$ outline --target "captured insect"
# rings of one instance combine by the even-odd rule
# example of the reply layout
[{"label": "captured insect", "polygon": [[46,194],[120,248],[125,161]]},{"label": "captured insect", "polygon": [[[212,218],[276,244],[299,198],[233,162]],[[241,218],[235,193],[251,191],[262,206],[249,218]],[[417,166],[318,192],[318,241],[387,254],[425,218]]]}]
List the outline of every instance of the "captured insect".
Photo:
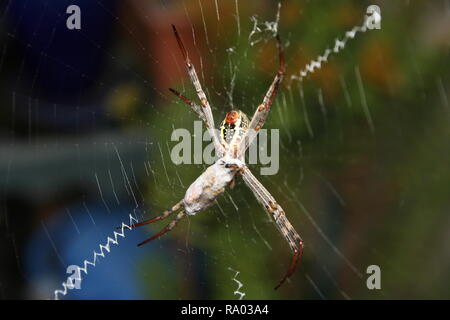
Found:
[{"label": "captured insect", "polygon": [[180,210],[172,221],[156,235],[138,244],[140,246],[153,240],[172,230],[181,219],[187,215],[192,216],[199,212],[204,210],[212,205],[218,196],[222,194],[227,186],[231,184],[237,176],[241,176],[245,183],[254,194],[257,200],[273,218],[278,229],[287,241],[293,253],[292,259],[287,272],[275,288],[279,288],[294,272],[301,257],[303,249],[303,241],[286,217],[285,212],[270,193],[257,179],[245,164],[245,152],[255,138],[265,122],[282,80],[285,74],[285,65],[284,50],[278,34],[277,41],[279,57],[279,69],[261,104],[256,110],[251,120],[240,110],[233,110],[227,113],[220,127],[220,137],[214,128],[214,122],[211,107],[202,88],[195,69],[189,58],[188,53],[174,25],[172,25],[173,31],[184,60],[188,74],[200,101],[200,106],[172,88],[168,89],[190,106],[204,122],[212,138],[216,153],[219,158],[216,162],[205,170],[188,188],[183,199],[157,217],[132,225],[132,227],[141,226],[161,220],[173,213]]}]

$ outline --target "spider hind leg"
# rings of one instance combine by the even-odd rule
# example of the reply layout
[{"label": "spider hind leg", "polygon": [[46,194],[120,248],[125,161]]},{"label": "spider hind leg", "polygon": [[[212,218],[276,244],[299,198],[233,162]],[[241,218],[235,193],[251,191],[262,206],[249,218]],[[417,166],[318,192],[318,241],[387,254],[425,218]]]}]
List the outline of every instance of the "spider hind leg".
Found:
[{"label": "spider hind leg", "polygon": [[[165,218],[174,212],[180,209],[182,205],[182,203],[184,202],[180,201],[171,208],[166,210],[160,215],[150,219],[134,224],[131,225],[130,228],[134,228],[140,226],[141,226],[155,222],[161,220]],[[120,228],[122,227],[118,227],[118,229]]]},{"label": "spider hind leg", "polygon": [[158,238],[168,232],[172,230],[178,222],[180,220],[186,215],[186,211],[182,210],[177,215],[175,219],[174,219],[165,227],[157,234],[150,238],[143,241],[136,246],[141,246]]},{"label": "spider hind leg", "polygon": [[260,182],[256,178],[247,167],[244,167],[241,174],[245,183],[255,195],[256,199],[263,205],[267,213],[269,213],[273,218],[277,228],[288,243],[293,253],[293,256],[289,267],[285,275],[274,289],[278,289],[295,271],[302,255],[304,242],[287,218],[283,209],[276,202],[274,198]]},{"label": "spider hind leg", "polygon": [[295,271],[302,255],[303,249],[303,241],[299,240],[297,249],[295,251],[288,269],[286,273],[279,283],[274,289],[276,290],[292,275]]}]

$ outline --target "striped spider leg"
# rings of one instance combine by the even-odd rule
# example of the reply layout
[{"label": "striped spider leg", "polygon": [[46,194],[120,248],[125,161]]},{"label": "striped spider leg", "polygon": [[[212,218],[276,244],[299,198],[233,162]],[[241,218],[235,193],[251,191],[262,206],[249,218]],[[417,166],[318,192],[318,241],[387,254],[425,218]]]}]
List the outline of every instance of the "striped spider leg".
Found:
[{"label": "striped spider leg", "polygon": [[[261,183],[256,178],[246,166],[240,172],[245,183],[254,194],[257,200],[262,204],[265,209],[273,218],[278,229],[287,241],[293,253],[292,261],[285,275],[275,288],[279,288],[294,272],[302,254],[303,248],[303,241],[286,217],[284,210],[277,203],[273,197]],[[276,36],[279,53],[279,69],[261,104],[256,110],[245,134],[240,141],[237,150],[237,154],[238,158],[243,159],[246,151],[249,146],[253,141],[264,124],[277,93],[279,86],[285,75],[285,64],[284,49],[278,35]]]},{"label": "striped spider leg", "polygon": [[204,92],[202,88],[194,66],[191,62],[189,56],[181,39],[174,25],[172,25],[173,31],[186,65],[187,71],[193,85],[194,85],[197,95],[200,100],[200,107],[196,104],[173,89],[168,89],[172,92],[179,97],[184,101],[189,104],[205,123],[206,126],[213,140],[214,145],[216,153],[219,158],[225,154],[225,147],[220,143],[219,138],[215,129],[214,121],[212,111],[210,105]]},{"label": "striped spider leg", "polygon": [[205,115],[201,109],[201,107],[174,89],[173,88],[169,88],[169,89],[172,93],[178,97],[190,106],[197,114],[202,121],[204,121],[205,125],[207,125],[207,121]]},{"label": "striped spider leg", "polygon": [[[129,227],[133,228],[149,224],[161,220],[165,218],[174,212],[179,210],[183,206],[183,201],[180,201],[171,208],[166,210],[160,215],[150,219],[134,224]],[[173,220],[164,228],[156,235],[141,242],[137,245],[139,246],[143,245],[158,238],[164,234],[172,230],[178,222],[178,221],[182,219],[186,214],[185,210],[181,210],[177,215],[175,219]]]},{"label": "striped spider leg", "polygon": [[263,126],[265,122],[269,112],[277,93],[279,86],[283,79],[285,74],[285,64],[284,49],[280,39],[279,35],[276,36],[279,53],[279,69],[276,75],[263,100],[262,104],[258,106],[252,118],[247,131],[243,137],[237,149],[238,153],[238,158],[242,158],[244,156],[247,149],[257,135],[259,131]]},{"label": "striped spider leg", "polygon": [[277,289],[294,273],[302,255],[303,247],[303,241],[287,218],[284,211],[280,205],[276,202],[274,198],[262,184],[257,179],[252,173],[246,165],[240,172],[245,183],[254,194],[257,200],[273,218],[278,229],[287,241],[294,254],[290,265],[285,275],[274,289]]}]

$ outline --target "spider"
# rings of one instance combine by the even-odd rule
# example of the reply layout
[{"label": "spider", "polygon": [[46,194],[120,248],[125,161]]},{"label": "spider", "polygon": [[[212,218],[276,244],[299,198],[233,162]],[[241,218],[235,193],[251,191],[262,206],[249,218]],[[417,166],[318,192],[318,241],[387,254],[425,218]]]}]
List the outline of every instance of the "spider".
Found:
[{"label": "spider", "polygon": [[172,221],[156,235],[138,244],[140,246],[153,240],[172,230],[181,219],[187,215],[192,216],[214,204],[216,198],[224,192],[225,188],[233,183],[236,176],[242,176],[245,183],[254,194],[257,200],[272,217],[278,229],[287,241],[293,253],[292,259],[287,272],[275,288],[278,289],[294,272],[302,254],[303,246],[303,241],[286,217],[285,212],[263,185],[256,178],[245,164],[245,152],[264,124],[285,73],[285,67],[284,50],[278,35],[276,36],[279,55],[279,69],[261,104],[256,110],[251,120],[240,110],[233,110],[227,113],[220,127],[220,137],[214,127],[214,121],[210,105],[202,88],[194,66],[189,59],[188,53],[174,25],[171,26],[184,60],[189,77],[195,88],[200,101],[199,105],[190,100],[172,88],[168,89],[191,107],[204,122],[212,138],[216,153],[219,158],[216,162],[205,170],[188,188],[183,199],[157,217],[132,225],[132,228],[159,221],[180,210]]}]

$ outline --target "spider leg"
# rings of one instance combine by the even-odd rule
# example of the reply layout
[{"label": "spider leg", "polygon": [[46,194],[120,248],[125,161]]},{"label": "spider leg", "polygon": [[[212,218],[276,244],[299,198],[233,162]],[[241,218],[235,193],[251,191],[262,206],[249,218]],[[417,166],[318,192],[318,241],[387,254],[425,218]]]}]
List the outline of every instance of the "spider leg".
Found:
[{"label": "spider leg", "polygon": [[178,221],[182,219],[186,214],[184,210],[182,210],[182,211],[178,213],[175,219],[174,219],[156,235],[138,244],[137,246],[141,246],[158,238],[168,232],[172,230],[178,222]]},{"label": "spider leg", "polygon": [[[144,225],[148,224],[161,220],[165,218],[175,211],[179,210],[182,204],[182,201],[180,201],[171,208],[166,210],[160,215],[150,219],[134,224],[133,224],[129,227],[133,228]],[[120,229],[122,227],[117,227],[117,229]]]},{"label": "spider leg", "polygon": [[287,241],[293,253],[293,257],[286,273],[279,283],[274,289],[277,289],[294,273],[299,262],[303,251],[303,241],[287,218],[283,209],[278,205],[273,197],[251,172],[248,167],[244,167],[241,172],[243,179],[246,184],[254,194],[256,198],[264,207],[267,212],[272,216],[279,231]]},{"label": "spider leg", "polygon": [[204,114],[201,109],[199,105],[196,104],[174,89],[170,88],[169,89],[170,91],[181,99],[190,106],[205,123],[206,126],[207,124],[206,119]]},{"label": "spider leg", "polygon": [[262,104],[258,106],[252,118],[247,131],[245,135],[242,139],[240,143],[239,150],[239,156],[243,156],[246,150],[258,133],[263,126],[267,118],[269,112],[277,93],[279,86],[283,79],[285,74],[285,62],[284,49],[280,39],[279,35],[276,36],[279,54],[279,69],[271,85],[266,93],[264,98]]},{"label": "spider leg", "polygon": [[173,31],[184,59],[188,74],[199,98],[201,103],[201,110],[205,117],[205,123],[213,139],[217,155],[221,158],[225,152],[225,148],[220,142],[217,133],[214,129],[214,121],[211,108],[206,96],[202,88],[194,66],[191,62],[186,49],[174,25],[172,25]]},{"label": "spider leg", "polygon": [[285,275],[280,281],[278,285],[273,289],[277,290],[293,273],[294,273],[296,269],[302,255],[303,249],[303,241],[300,240],[298,244],[298,249],[295,250],[292,258],[291,263]]}]

